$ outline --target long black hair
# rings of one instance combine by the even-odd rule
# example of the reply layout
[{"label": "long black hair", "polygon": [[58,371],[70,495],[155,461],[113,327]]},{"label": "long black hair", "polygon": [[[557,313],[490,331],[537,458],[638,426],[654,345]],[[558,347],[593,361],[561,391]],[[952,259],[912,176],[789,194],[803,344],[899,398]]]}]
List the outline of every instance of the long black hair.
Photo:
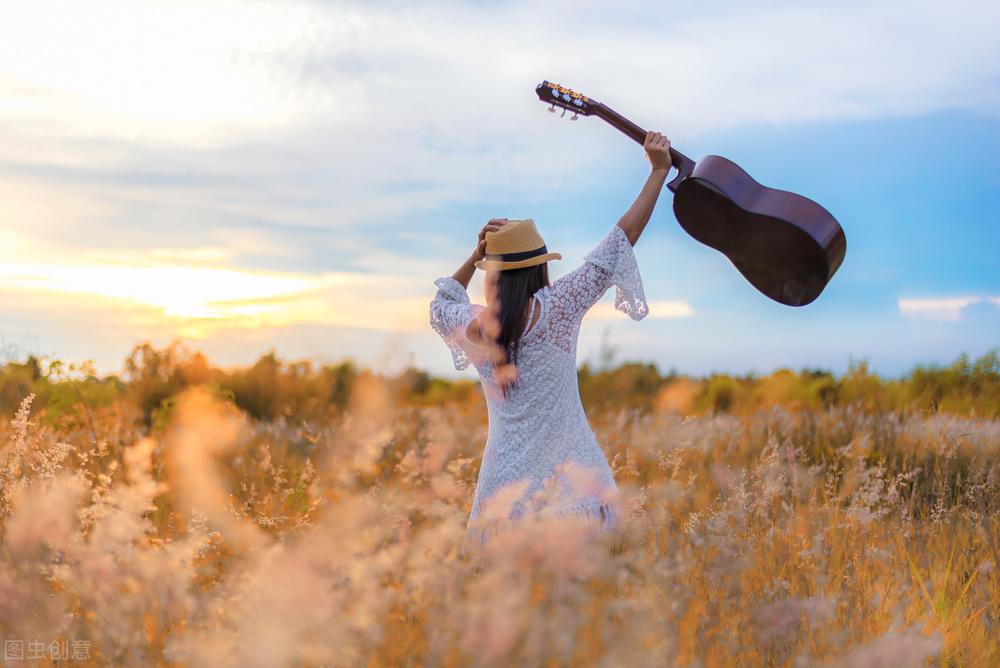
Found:
[{"label": "long black hair", "polygon": [[[547,261],[534,266],[497,271],[495,299],[499,302],[493,305],[494,313],[498,320],[498,331],[496,343],[503,355],[503,362],[512,365],[516,368],[518,351],[521,338],[528,323],[528,305],[533,295],[541,288],[549,285]],[[511,383],[502,382],[501,387],[506,398],[509,389],[517,384],[516,380]]]}]

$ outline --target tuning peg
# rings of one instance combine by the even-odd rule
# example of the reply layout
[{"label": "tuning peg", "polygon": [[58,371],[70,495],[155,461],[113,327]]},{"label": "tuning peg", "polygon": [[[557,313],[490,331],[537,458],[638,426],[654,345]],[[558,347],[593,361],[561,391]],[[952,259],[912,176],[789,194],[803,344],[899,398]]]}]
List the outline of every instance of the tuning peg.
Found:
[{"label": "tuning peg", "polygon": [[554,104],[548,108],[548,112],[555,113],[556,110]]},{"label": "tuning peg", "polygon": [[578,117],[578,113],[574,113],[572,117],[569,119],[572,121],[576,121]]}]

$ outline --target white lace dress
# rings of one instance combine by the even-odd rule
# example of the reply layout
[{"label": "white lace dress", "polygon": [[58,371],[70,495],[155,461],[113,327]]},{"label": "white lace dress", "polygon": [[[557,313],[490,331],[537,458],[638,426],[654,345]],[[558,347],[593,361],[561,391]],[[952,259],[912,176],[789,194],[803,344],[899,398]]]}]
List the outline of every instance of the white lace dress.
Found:
[{"label": "white lace dress", "polygon": [[533,326],[534,299],[518,352],[519,383],[504,397],[493,379],[495,368],[482,349],[465,336],[469,322],[486,307],[471,303],[466,289],[451,277],[436,278],[437,292],[430,305],[430,323],[450,348],[455,368],[461,370],[473,363],[479,375],[488,409],[489,429],[469,521],[469,533],[481,542],[498,529],[528,512],[583,517],[608,528],[618,521],[617,487],[605,456],[590,427],[579,396],[576,357],[578,337],[583,316],[612,285],[616,285],[615,308],[637,321],[649,313],[633,249],[621,227],[616,224],[576,269],[535,293],[541,312]]}]

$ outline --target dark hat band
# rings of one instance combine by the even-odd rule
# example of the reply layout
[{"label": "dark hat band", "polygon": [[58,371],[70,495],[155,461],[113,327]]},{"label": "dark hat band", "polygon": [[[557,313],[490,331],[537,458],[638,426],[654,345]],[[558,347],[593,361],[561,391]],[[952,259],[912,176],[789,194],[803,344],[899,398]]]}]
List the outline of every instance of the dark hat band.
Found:
[{"label": "dark hat band", "polygon": [[484,254],[484,259],[491,261],[511,262],[523,260],[542,255],[547,253],[547,247],[543,244],[540,248],[529,251],[510,253],[492,254],[488,253]]}]

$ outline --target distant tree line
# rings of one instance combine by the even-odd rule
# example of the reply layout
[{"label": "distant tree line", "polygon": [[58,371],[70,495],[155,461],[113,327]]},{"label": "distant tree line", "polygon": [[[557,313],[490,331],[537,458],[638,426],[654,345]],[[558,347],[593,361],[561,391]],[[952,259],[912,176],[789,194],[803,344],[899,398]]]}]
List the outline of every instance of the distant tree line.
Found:
[{"label": "distant tree line", "polygon": [[[175,341],[160,350],[145,342],[135,347],[124,362],[121,374],[99,375],[90,363],[68,365],[59,360],[34,357],[0,364],[0,410],[9,418],[26,394],[35,393],[34,408],[50,420],[76,420],[84,427],[95,411],[123,402],[135,408],[137,419],[153,429],[165,419],[177,394],[188,386],[203,385],[258,420],[296,419],[321,421],[347,410],[357,384],[376,382],[393,401],[422,405],[450,403],[481,411],[482,395],[476,380],[445,380],[413,367],[394,375],[379,374],[347,360],[334,364],[281,360],[272,350],[250,366],[227,369],[213,366],[203,354]],[[776,403],[790,408],[815,409],[855,403],[876,412],[907,410],[939,411],[984,417],[1000,417],[1000,356],[995,348],[973,361],[964,352],[948,366],[917,366],[901,379],[883,379],[870,371],[867,361],[852,362],[847,372],[838,377],[822,369],[780,369],[763,376],[713,374],[700,378],[660,372],[654,364],[627,362],[612,368],[595,369],[585,363],[578,370],[580,393],[588,412],[627,406],[651,410],[676,410],[686,413],[748,413]]]}]

